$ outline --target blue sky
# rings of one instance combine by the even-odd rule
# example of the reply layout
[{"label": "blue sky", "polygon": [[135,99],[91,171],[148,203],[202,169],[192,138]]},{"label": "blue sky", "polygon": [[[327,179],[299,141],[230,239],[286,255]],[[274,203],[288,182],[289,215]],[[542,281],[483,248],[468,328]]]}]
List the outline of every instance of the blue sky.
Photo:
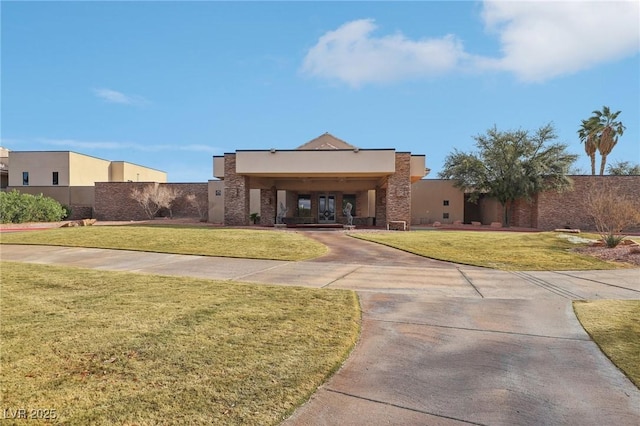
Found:
[{"label": "blue sky", "polygon": [[623,112],[618,117],[627,127],[609,159],[640,162],[640,2],[574,2],[503,2],[9,2],[1,2],[2,31],[1,50],[1,145],[12,150],[71,150],[111,160],[123,160],[166,171],[170,182],[201,182],[212,178],[212,156],[241,149],[292,149],[326,132],[362,148],[391,148],[425,155],[434,179],[452,149],[473,150],[473,137],[496,125],[501,130],[534,129],[553,121],[560,139],[579,157],[576,167],[587,172],[590,165],[576,134],[582,120],[604,105]]}]

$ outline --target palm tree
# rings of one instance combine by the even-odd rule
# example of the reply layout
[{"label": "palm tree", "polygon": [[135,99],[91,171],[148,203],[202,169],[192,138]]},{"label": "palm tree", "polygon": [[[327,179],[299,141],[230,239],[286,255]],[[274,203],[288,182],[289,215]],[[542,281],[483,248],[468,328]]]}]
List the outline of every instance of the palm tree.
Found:
[{"label": "palm tree", "polygon": [[578,132],[581,141],[585,143],[585,150],[591,159],[592,169],[592,174],[595,175],[595,150],[599,151],[601,156],[600,175],[604,175],[607,157],[610,153],[617,143],[619,135],[620,137],[626,128],[621,122],[616,120],[621,111],[612,113],[608,106],[603,106],[602,111],[593,111],[593,116],[586,120],[582,120],[582,126]]},{"label": "palm tree", "polygon": [[591,163],[591,169],[592,175],[595,175],[596,159],[595,157],[599,141],[597,129],[598,121],[594,116],[587,120],[582,120],[582,124],[580,129],[578,132],[580,139],[584,144],[586,154],[590,157]]}]

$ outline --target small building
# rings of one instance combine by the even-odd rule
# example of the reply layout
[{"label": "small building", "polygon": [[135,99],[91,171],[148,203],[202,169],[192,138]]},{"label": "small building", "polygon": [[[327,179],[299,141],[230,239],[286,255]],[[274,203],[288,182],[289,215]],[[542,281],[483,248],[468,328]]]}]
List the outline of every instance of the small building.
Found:
[{"label": "small building", "polygon": [[362,149],[337,138],[328,132],[292,150],[271,149],[261,150],[239,150],[213,158],[214,177],[221,180],[210,182],[215,207],[210,221],[236,226],[249,224],[251,213],[259,215],[261,225],[273,226],[277,217],[283,216],[284,223],[303,224],[326,224],[345,223],[345,205],[351,204],[354,225],[394,225],[410,226],[412,222],[412,185],[422,179],[427,173],[424,155],[413,155],[408,152],[398,152],[394,149]]},{"label": "small building", "polygon": [[0,190],[5,189],[8,185],[9,160],[9,150],[3,147],[0,147]]},{"label": "small building", "polygon": [[62,204],[72,208],[72,217],[92,217],[92,209],[94,205],[94,187],[96,182],[166,182],[167,174],[162,171],[122,161],[111,161],[70,151],[9,151],[10,167],[8,173],[8,184],[6,190],[11,190],[15,189],[23,193],[40,194],[53,198]]}]

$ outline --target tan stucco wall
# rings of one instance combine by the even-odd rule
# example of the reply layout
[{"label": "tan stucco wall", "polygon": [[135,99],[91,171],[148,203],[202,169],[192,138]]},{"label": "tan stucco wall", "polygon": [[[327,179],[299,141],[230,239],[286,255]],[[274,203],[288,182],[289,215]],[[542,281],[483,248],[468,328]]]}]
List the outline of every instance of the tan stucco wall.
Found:
[{"label": "tan stucco wall", "polygon": [[59,174],[59,182],[58,186],[69,186],[69,152],[19,152],[13,151],[9,153],[11,164],[9,174],[9,186],[22,187],[22,178],[23,172],[29,172],[29,186],[52,186],[52,173],[56,170]]},{"label": "tan stucco wall", "polygon": [[[417,182],[412,185],[412,195],[411,216],[412,224],[416,225],[423,224],[431,224],[436,221],[445,224],[449,224],[458,220],[462,221],[464,217],[464,193],[453,186],[453,182],[449,180],[425,179]],[[449,213],[449,219],[443,219],[443,213]],[[444,200],[448,200],[450,205],[446,206],[443,205]]]},{"label": "tan stucco wall", "polygon": [[208,198],[209,202],[208,221],[211,223],[222,224],[224,221],[224,181],[218,180],[210,180],[208,183]]},{"label": "tan stucco wall", "polygon": [[68,185],[73,186],[93,186],[97,181],[104,182],[109,181],[109,171],[110,161],[84,155],[73,152],[69,152],[69,180]]},{"label": "tan stucco wall", "polygon": [[11,186],[6,189],[11,190],[15,189],[21,193],[36,195],[42,194],[45,196],[50,197],[54,199],[60,203],[64,205],[70,205],[70,196],[69,187],[43,186],[33,186],[21,186],[15,187]]},{"label": "tan stucco wall", "polygon": [[236,173],[249,175],[256,174],[267,176],[287,175],[308,176],[316,175],[329,176],[333,174],[346,176],[361,175],[383,175],[395,172],[395,150],[360,150],[356,152],[352,150],[342,150],[286,151],[277,151],[273,153],[266,151],[236,151]]},{"label": "tan stucco wall", "polygon": [[167,180],[167,176],[166,172],[123,161],[112,161],[110,164],[110,181],[115,182],[152,182],[165,183]]},{"label": "tan stucco wall", "polygon": [[214,156],[213,159],[213,177],[220,179],[224,179],[224,156]]},{"label": "tan stucco wall", "polygon": [[425,176],[426,172],[426,157],[423,155],[412,155],[410,161],[410,174],[412,182],[416,182],[417,180],[421,179]]}]

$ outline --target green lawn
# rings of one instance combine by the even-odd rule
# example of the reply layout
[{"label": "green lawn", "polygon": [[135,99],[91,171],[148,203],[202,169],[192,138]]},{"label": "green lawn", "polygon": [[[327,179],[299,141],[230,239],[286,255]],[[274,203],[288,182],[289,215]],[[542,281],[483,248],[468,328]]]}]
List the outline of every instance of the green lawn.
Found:
[{"label": "green lawn", "polygon": [[640,388],[640,300],[597,300],[595,301],[577,301],[573,303],[574,310],[580,322],[591,337],[612,362],[625,373],[636,386]]},{"label": "green lawn", "polygon": [[321,256],[327,252],[327,247],[299,233],[284,231],[236,229],[216,229],[200,227],[188,227],[140,226],[128,225],[126,226],[97,226],[66,228],[59,228],[48,230],[7,233],[1,235],[0,242],[4,244],[39,244],[82,247],[122,249],[154,252],[261,259],[286,260],[302,260]]},{"label": "green lawn", "polygon": [[233,424],[262,425],[277,424],[308,398],[323,381],[339,367],[355,344],[359,331],[360,312],[356,294],[350,291],[255,285],[186,278],[99,271],[75,268],[2,262],[0,314],[2,341],[0,387],[3,408],[31,408],[54,409],[60,422],[71,425],[131,424],[148,425],[176,423],[187,424]]},{"label": "green lawn", "polygon": [[554,232],[532,233],[502,232],[437,231],[411,231],[413,232],[353,233],[354,237],[376,242],[431,258],[465,264],[504,270],[571,270],[612,269],[625,267],[625,265],[602,261],[593,257],[575,253],[570,250],[580,245],[572,243],[564,236]]}]

